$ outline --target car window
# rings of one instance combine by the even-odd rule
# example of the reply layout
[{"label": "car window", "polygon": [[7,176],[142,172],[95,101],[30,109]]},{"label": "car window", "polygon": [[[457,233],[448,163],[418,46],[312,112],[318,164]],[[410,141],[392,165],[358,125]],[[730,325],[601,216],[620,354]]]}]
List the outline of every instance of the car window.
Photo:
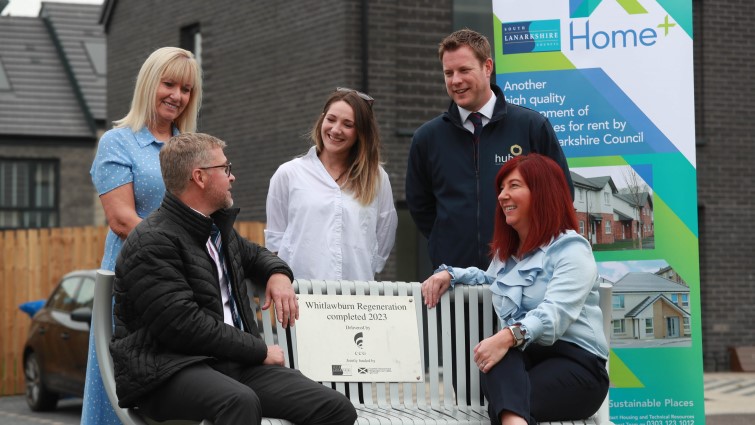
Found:
[{"label": "car window", "polygon": [[60,284],[51,297],[49,306],[55,310],[65,312],[71,312],[76,308],[75,295],[82,279],[79,275],[74,277],[66,278]]},{"label": "car window", "polygon": [[76,308],[83,307],[87,307],[92,308],[93,304],[95,283],[94,279],[84,277],[81,286],[78,293],[76,297]]}]

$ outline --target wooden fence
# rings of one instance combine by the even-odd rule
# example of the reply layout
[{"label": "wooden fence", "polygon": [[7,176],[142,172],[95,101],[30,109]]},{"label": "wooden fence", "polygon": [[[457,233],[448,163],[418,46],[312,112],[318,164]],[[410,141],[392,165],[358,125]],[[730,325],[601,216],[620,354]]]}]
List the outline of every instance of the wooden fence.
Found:
[{"label": "wooden fence", "polygon": [[[0,342],[0,396],[24,393],[25,388],[23,372],[23,348],[27,335],[30,322],[28,315],[19,309],[19,305],[28,301],[46,298],[64,274],[77,269],[98,269],[102,258],[107,230],[107,226],[91,227],[33,229],[0,231]],[[256,222],[236,222],[236,228],[240,234],[250,240],[261,244],[264,243],[264,223]]]}]

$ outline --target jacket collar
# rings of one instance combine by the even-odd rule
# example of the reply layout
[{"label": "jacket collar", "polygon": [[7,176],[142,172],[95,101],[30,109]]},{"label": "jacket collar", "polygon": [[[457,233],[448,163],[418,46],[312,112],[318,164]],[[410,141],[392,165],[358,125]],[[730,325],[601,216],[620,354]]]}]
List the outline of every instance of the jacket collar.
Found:
[{"label": "jacket collar", "polygon": [[206,242],[210,235],[211,229],[213,222],[217,225],[225,240],[225,236],[230,233],[240,209],[236,208],[224,209],[217,211],[208,217],[194,210],[183,202],[176,196],[170,192],[166,191],[161,207],[165,214],[180,224],[193,240],[194,239],[197,243],[202,244]]}]

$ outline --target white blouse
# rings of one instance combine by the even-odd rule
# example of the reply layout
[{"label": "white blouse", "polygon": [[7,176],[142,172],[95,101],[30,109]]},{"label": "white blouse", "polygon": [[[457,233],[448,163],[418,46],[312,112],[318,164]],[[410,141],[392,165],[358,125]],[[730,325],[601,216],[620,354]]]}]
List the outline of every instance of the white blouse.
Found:
[{"label": "white blouse", "polygon": [[265,234],[266,247],[280,256],[292,268],[295,278],[333,280],[374,280],[374,274],[382,270],[394,244],[397,224],[397,215],[393,201],[391,187],[387,173],[380,167],[380,185],[377,196],[369,206],[363,206],[348,192],[343,191],[326,170],[312,146],[305,156],[294,159],[281,165],[271,179],[266,204],[267,220]]}]

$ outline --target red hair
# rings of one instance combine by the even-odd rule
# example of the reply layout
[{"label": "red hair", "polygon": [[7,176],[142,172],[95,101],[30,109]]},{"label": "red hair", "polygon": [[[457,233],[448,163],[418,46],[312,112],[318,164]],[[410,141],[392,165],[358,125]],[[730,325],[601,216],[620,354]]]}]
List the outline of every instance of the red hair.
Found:
[{"label": "red hair", "polygon": [[516,169],[521,174],[531,193],[530,220],[530,227],[526,240],[520,242],[519,235],[508,223],[500,205],[496,207],[493,239],[491,243],[491,252],[502,260],[514,255],[521,257],[539,247],[547,244],[555,237],[569,229],[576,230],[578,224],[569,188],[563,171],[557,163],[548,157],[533,153],[509,159],[500,169],[495,180],[496,193],[500,193],[503,180]]}]

